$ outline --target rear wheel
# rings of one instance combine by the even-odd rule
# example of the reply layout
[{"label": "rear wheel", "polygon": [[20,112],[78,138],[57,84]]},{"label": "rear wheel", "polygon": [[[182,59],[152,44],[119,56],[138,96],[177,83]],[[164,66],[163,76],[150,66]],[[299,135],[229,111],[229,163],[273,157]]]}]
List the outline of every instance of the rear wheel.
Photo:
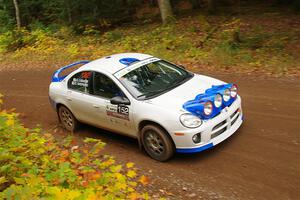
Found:
[{"label": "rear wheel", "polygon": [[77,129],[78,125],[78,121],[77,120],[69,109],[64,106],[60,106],[58,110],[58,112],[59,118],[64,128],[69,131],[73,132]]},{"label": "rear wheel", "polygon": [[172,140],[168,134],[161,128],[159,126],[151,125],[145,125],[147,126],[143,127],[141,132],[142,136],[142,142],[145,149],[145,150],[149,156],[156,160],[161,161],[165,161],[169,159],[173,156],[175,152],[175,148]]}]

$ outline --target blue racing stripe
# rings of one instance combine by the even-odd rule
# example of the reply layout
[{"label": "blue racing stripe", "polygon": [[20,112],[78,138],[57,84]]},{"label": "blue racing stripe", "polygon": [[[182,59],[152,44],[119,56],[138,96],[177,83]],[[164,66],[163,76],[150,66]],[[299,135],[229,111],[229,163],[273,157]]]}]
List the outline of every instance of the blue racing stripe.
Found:
[{"label": "blue racing stripe", "polygon": [[179,153],[195,153],[203,151],[210,148],[214,146],[213,143],[209,143],[209,144],[196,148],[184,149],[177,149],[175,150]]}]

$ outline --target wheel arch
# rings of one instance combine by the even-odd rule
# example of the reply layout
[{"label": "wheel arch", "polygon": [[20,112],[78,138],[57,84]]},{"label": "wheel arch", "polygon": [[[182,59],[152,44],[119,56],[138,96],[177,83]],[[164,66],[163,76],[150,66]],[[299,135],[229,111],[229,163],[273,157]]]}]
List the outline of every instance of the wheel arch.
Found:
[{"label": "wheel arch", "polygon": [[138,139],[140,148],[143,148],[142,141],[141,132],[142,128],[146,126],[147,125],[153,125],[157,126],[163,130],[171,140],[174,146],[175,147],[176,147],[175,143],[169,132],[159,123],[152,120],[145,119],[145,120],[140,121],[138,125]]},{"label": "wheel arch", "polygon": [[62,103],[58,103],[55,105],[55,109],[58,116],[59,121],[61,121],[58,111],[61,106],[63,106],[67,108],[72,114],[76,119],[77,119],[77,118],[72,111],[68,106]]}]

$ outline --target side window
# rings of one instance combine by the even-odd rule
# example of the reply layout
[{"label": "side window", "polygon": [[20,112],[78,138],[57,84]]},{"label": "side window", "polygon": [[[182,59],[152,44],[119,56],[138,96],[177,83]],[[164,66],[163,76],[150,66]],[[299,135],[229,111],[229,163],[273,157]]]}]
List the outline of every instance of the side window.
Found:
[{"label": "side window", "polygon": [[81,92],[85,93],[89,93],[89,84],[91,79],[92,73],[93,72],[88,71],[84,71],[76,74],[71,78],[69,79],[68,84],[68,88],[71,89]]},{"label": "side window", "polygon": [[93,88],[94,94],[95,95],[105,98],[112,98],[116,96],[123,96],[123,93],[115,83],[108,77],[100,73],[96,72],[94,74],[93,84]]}]

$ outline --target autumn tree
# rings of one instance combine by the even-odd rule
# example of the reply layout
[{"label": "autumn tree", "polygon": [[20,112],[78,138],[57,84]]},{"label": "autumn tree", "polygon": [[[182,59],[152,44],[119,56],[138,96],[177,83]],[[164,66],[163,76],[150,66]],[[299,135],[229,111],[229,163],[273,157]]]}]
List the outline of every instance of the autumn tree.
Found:
[{"label": "autumn tree", "polygon": [[21,22],[20,15],[19,6],[17,0],[13,0],[14,5],[15,9],[15,13],[17,25],[18,28],[22,27],[21,26]]},{"label": "autumn tree", "polygon": [[171,5],[170,0],[158,0],[158,2],[160,10],[162,20],[163,24],[168,24],[173,18],[173,13]]}]

